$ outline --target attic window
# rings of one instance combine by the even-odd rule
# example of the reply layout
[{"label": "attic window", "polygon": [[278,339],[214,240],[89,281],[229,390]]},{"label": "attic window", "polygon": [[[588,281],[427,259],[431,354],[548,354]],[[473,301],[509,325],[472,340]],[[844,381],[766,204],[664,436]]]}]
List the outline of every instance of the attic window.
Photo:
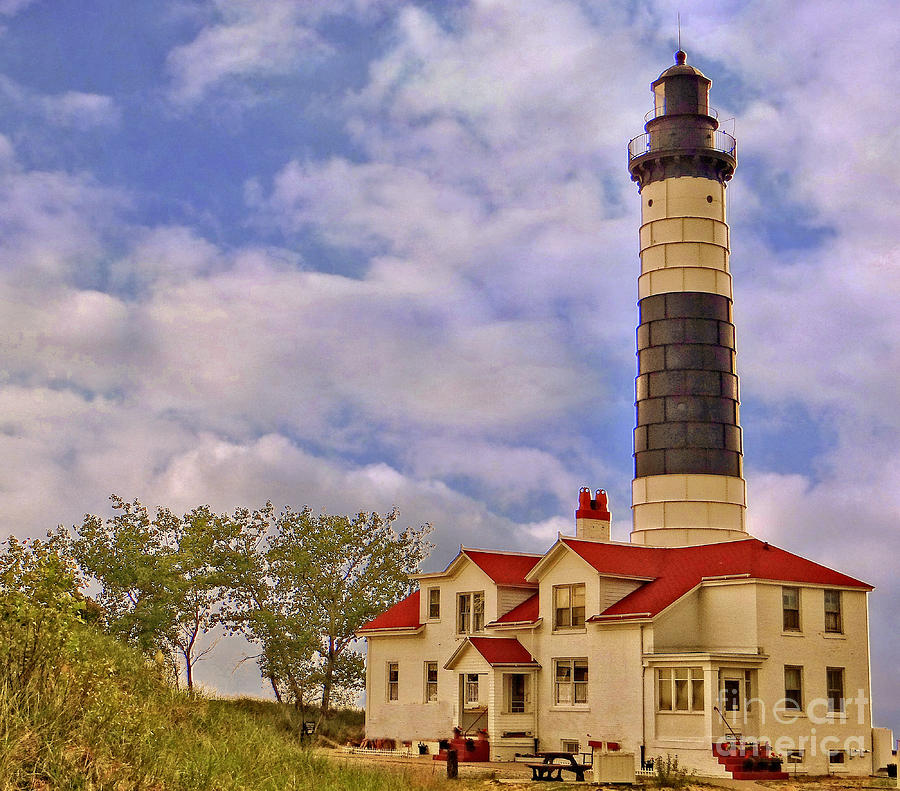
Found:
[{"label": "attic window", "polygon": [[585,583],[557,586],[553,587],[554,605],[554,629],[583,628],[585,624]]}]

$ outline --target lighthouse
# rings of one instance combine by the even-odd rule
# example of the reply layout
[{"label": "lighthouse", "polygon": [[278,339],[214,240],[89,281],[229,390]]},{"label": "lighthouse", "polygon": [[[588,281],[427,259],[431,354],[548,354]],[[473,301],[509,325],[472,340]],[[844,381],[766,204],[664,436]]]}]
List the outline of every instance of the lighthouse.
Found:
[{"label": "lighthouse", "polygon": [[638,368],[635,389],[634,474],[632,496],[632,543],[660,546],[687,546],[745,538],[746,485],[743,477],[738,382],[736,371],[732,276],[729,267],[729,228],[726,221],[726,185],[736,169],[736,140],[718,128],[717,112],[709,107],[710,80],[686,61],[686,53],[678,50],[675,63],[651,84],[655,104],[645,118],[645,132],[629,141],[628,164],[632,179],[638,184],[641,206],[637,344]]}]

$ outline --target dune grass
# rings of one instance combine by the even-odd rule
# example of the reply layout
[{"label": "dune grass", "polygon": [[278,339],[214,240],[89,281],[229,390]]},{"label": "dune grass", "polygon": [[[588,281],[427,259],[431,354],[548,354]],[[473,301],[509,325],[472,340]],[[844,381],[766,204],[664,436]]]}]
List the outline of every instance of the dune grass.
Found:
[{"label": "dune grass", "polygon": [[[317,754],[300,741],[295,714],[287,707],[265,701],[208,699],[179,692],[168,683],[162,670],[137,652],[75,619],[56,624],[52,612],[44,622],[18,621],[7,613],[0,613],[0,781],[2,791],[71,789],[81,791],[236,791],[240,790],[399,791],[442,788],[444,780],[339,764]],[[353,728],[353,715],[344,716],[346,727]]]}]

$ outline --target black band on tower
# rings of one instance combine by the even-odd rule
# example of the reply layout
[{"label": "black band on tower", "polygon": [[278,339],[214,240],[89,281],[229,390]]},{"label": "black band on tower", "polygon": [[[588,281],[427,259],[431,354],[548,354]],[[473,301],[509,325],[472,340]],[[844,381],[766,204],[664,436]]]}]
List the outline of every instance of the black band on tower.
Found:
[{"label": "black band on tower", "polygon": [[741,432],[738,422],[738,385],[735,373],[735,338],[730,299],[721,295],[697,292],[673,292],[646,297],[639,302],[640,322],[637,332],[639,374],[636,380],[637,427],[634,434],[635,477],[666,474],[716,474],[742,477]]}]

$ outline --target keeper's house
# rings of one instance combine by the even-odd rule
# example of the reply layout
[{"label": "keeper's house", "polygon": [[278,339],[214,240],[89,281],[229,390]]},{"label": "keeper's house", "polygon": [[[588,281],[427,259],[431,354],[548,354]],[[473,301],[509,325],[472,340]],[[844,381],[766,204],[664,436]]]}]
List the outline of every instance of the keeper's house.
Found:
[{"label": "keeper's house", "polygon": [[486,729],[491,756],[501,760],[536,751],[589,751],[592,742],[634,754],[635,764],[669,754],[708,775],[726,772],[711,748],[715,742],[769,743],[788,766],[811,773],[867,774],[890,762],[890,733],[871,726],[867,584],[749,536],[745,526],[746,488],[743,475],[725,190],[736,166],[736,140],[720,130],[708,102],[709,80],[678,53],[676,63],[651,84],[655,101],[642,134],[629,144],[629,168],[641,197],[638,363],[631,543],[611,542],[606,493],[581,489],[573,538],[563,536],[543,555],[464,548],[443,572],[417,576],[418,590],[359,630],[367,640],[366,728],[368,737],[437,743],[457,727],[467,734]]}]

